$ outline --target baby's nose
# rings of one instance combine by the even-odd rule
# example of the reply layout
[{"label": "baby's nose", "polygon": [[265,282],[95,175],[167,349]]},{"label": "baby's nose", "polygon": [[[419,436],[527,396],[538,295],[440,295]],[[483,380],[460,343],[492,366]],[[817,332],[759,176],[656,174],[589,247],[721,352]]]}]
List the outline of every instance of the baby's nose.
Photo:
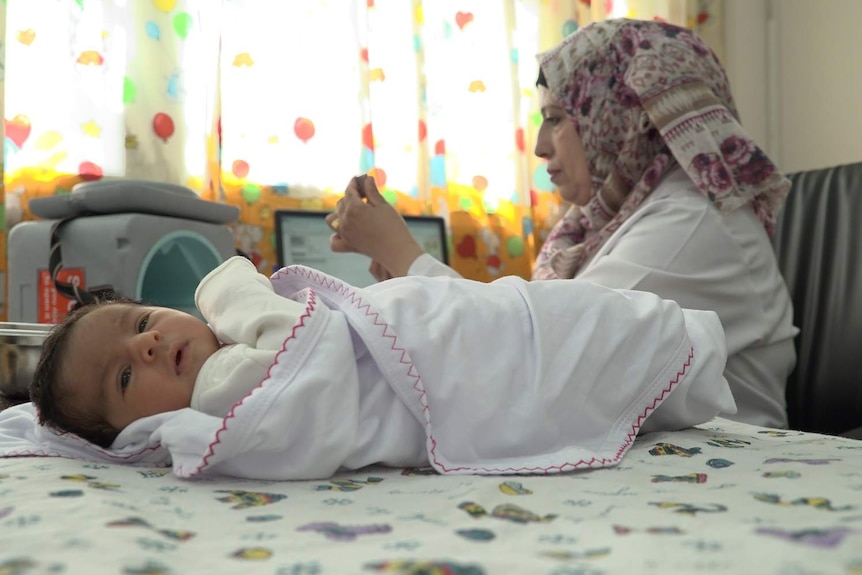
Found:
[{"label": "baby's nose", "polygon": [[136,335],[134,344],[138,354],[140,355],[143,360],[150,361],[156,359],[161,342],[162,336],[158,331],[152,330]]}]

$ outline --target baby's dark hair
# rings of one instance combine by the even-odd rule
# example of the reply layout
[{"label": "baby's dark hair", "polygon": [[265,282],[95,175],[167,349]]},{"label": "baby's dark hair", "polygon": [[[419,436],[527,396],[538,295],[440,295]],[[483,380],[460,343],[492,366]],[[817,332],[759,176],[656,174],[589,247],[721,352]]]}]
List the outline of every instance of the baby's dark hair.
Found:
[{"label": "baby's dark hair", "polygon": [[112,444],[120,432],[107,422],[104,413],[99,413],[97,409],[79,405],[69,400],[71,395],[68,389],[64,389],[62,378],[62,370],[66,359],[68,343],[71,334],[80,320],[93,311],[103,306],[122,303],[140,305],[140,302],[112,294],[73,310],[58,325],[53,328],[43,343],[41,353],[29,387],[30,398],[37,410],[40,424],[47,425],[63,432],[73,433],[90,442],[106,448]]}]

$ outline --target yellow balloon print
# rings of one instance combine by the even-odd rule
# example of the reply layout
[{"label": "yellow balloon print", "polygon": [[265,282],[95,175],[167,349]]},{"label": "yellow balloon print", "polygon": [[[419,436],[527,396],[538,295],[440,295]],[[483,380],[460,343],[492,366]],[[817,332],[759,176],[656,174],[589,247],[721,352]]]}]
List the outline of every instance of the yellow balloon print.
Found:
[{"label": "yellow balloon print", "polygon": [[176,4],[176,0],[153,0],[155,7],[160,10],[167,13],[171,11],[175,8]]},{"label": "yellow balloon print", "polygon": [[63,140],[63,136],[55,130],[51,130],[39,136],[35,143],[35,147],[37,150],[44,151],[48,150],[54,147]]},{"label": "yellow balloon print", "polygon": [[31,28],[25,30],[21,30],[17,32],[17,38],[20,43],[27,46],[31,45],[34,40],[36,36],[36,32]]},{"label": "yellow balloon print", "polygon": [[98,138],[101,134],[102,129],[96,122],[92,120],[80,126],[85,135],[91,137]]},{"label": "yellow balloon print", "polygon": [[233,62],[233,66],[238,67],[247,66],[245,67],[250,67],[255,63],[249,53],[238,53],[234,58]]},{"label": "yellow balloon print", "polygon": [[56,171],[57,167],[68,158],[68,153],[66,150],[62,150],[53,154],[42,162],[40,162],[39,167],[49,170]]}]

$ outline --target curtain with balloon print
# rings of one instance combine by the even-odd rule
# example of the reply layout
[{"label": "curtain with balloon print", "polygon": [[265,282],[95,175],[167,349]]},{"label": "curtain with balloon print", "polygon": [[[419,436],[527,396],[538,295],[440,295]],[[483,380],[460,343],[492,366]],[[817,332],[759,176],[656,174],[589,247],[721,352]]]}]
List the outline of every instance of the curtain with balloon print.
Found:
[{"label": "curtain with balloon print", "polygon": [[[0,321],[6,320],[6,305],[7,247],[6,236],[7,224],[5,200],[5,186],[0,178]],[[6,2],[1,2],[0,7],[0,113],[4,111],[5,77],[6,27]],[[4,172],[4,163],[0,160],[0,177]],[[5,125],[0,128],[5,135]]]},{"label": "curtain with balloon print", "polygon": [[440,214],[448,220],[453,266],[464,275],[484,282],[509,273],[529,277],[534,253],[563,209],[532,146],[540,120],[535,92],[536,56],[591,20],[614,16],[658,18],[708,31],[718,27],[717,2],[702,0],[353,0],[8,0],[0,5],[8,34],[3,44],[5,69],[4,134],[5,229],[31,216],[26,204],[31,197],[68,193],[76,182],[103,177],[145,178],[187,185],[209,200],[238,205],[241,216],[233,228],[237,245],[266,273],[275,263],[273,212],[280,208],[331,209],[352,175],[371,173],[389,202],[404,214]]}]

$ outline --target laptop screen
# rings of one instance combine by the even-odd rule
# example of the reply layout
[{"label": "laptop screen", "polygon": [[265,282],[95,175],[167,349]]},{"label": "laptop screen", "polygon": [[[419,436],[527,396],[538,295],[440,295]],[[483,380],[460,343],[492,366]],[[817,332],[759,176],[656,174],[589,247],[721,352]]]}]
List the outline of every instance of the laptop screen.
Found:
[{"label": "laptop screen", "polygon": [[[356,253],[335,253],[330,248],[330,237],[333,233],[325,221],[327,211],[285,210],[276,210],[275,215],[276,245],[278,267],[297,264],[304,265],[321,271],[357,287],[366,287],[377,282],[368,270],[371,263],[370,258]],[[443,218],[434,216],[403,216],[408,228],[425,251],[442,262],[448,264],[448,258],[445,223]]]}]

